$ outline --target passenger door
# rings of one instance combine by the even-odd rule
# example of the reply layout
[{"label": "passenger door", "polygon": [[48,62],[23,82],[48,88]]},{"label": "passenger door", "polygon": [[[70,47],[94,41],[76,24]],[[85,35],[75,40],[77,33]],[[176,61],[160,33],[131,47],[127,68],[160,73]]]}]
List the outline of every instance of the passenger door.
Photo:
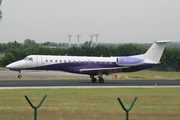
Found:
[{"label": "passenger door", "polygon": [[42,66],[42,56],[38,55],[36,57],[36,64],[37,68],[38,66]]}]

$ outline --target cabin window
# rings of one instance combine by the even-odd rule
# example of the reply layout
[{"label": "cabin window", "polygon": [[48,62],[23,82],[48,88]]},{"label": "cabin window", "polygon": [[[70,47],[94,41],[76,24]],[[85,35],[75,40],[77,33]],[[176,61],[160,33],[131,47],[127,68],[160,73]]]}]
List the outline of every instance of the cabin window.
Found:
[{"label": "cabin window", "polygon": [[73,62],[75,63],[75,59]]},{"label": "cabin window", "polygon": [[66,63],[66,60],[64,60],[64,63]]},{"label": "cabin window", "polygon": [[69,62],[71,62],[70,59]]},{"label": "cabin window", "polygon": [[62,60],[59,61],[62,62]]},{"label": "cabin window", "polygon": [[52,60],[49,61],[52,62]]},{"label": "cabin window", "polygon": [[57,62],[57,60],[54,61]]},{"label": "cabin window", "polygon": [[48,62],[48,60],[45,61]]}]

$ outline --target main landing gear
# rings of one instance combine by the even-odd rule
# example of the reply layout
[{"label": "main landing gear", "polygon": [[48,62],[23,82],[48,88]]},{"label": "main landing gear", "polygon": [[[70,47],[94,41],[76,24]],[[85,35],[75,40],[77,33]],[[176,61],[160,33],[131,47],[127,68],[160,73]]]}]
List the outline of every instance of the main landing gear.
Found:
[{"label": "main landing gear", "polygon": [[[98,79],[99,83],[104,83],[104,79],[102,77],[102,73],[98,73],[98,75],[99,81]],[[96,83],[97,81],[97,79],[93,76],[95,75],[90,75],[91,81],[92,83]]]},{"label": "main landing gear", "polygon": [[99,77],[99,83],[104,83],[104,79],[101,77]]},{"label": "main landing gear", "polygon": [[93,76],[89,76],[91,77],[91,81],[92,83],[96,83],[97,81],[97,79]]},{"label": "main landing gear", "polygon": [[18,78],[21,79],[22,78],[21,71],[19,71],[19,73]]}]

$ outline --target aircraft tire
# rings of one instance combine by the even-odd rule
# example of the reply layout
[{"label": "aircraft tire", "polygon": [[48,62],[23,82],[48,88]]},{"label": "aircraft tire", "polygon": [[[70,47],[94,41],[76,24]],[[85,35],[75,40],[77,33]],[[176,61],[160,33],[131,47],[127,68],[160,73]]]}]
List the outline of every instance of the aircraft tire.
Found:
[{"label": "aircraft tire", "polygon": [[99,83],[104,83],[104,80],[101,76],[99,79]]},{"label": "aircraft tire", "polygon": [[96,78],[92,78],[91,82],[92,80],[92,83],[96,83],[97,81],[97,79]]},{"label": "aircraft tire", "polygon": [[18,78],[21,79],[23,77],[20,75],[18,75]]}]

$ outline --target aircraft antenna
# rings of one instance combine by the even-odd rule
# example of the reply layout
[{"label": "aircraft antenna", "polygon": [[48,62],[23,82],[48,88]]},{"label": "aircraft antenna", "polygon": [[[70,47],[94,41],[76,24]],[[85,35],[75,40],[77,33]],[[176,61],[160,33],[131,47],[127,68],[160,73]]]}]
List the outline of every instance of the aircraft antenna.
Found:
[{"label": "aircraft antenna", "polygon": [[77,35],[76,35],[78,39],[78,48],[79,46],[79,37],[81,37],[81,35],[79,34]]},{"label": "aircraft antenna", "polygon": [[70,34],[66,35],[69,37],[69,49],[71,45],[71,37],[74,36]]}]

